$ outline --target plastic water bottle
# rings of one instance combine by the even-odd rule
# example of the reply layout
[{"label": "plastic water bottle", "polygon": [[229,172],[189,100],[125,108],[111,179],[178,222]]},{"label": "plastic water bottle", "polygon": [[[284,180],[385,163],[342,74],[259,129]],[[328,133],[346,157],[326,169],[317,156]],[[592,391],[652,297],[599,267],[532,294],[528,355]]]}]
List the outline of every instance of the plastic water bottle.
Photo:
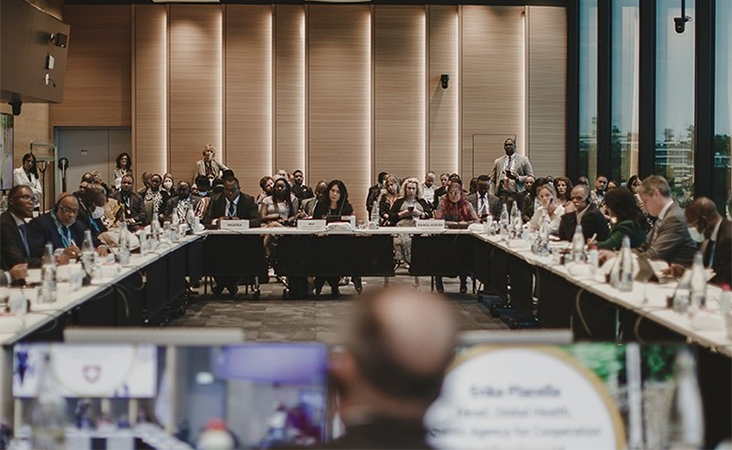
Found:
[{"label": "plastic water bottle", "polygon": [[573,238],[571,248],[573,260],[576,264],[586,262],[585,253],[585,239],[583,233],[581,224],[577,224]]},{"label": "plastic water bottle", "polygon": [[379,209],[378,201],[376,200],[375,200],[372,207],[370,219],[372,229],[378,229],[380,220]]},{"label": "plastic water bottle", "polygon": [[675,312],[680,313],[684,313],[688,311],[690,302],[690,274],[687,272],[683,274],[675,291],[672,302],[672,307]]},{"label": "plastic water bottle", "polygon": [[86,273],[91,277],[94,271],[95,265],[94,247],[91,232],[91,230],[85,230],[85,235],[81,250],[81,255],[82,264]]},{"label": "plastic water bottle", "polygon": [[37,397],[31,409],[31,449],[60,450],[65,449],[66,401],[60,394],[60,389],[57,385],[52,372],[49,353],[45,358],[41,367],[39,384]]},{"label": "plastic water bottle", "polygon": [[57,287],[56,268],[53,245],[50,243],[46,243],[45,250],[42,260],[42,282],[38,300],[39,300],[39,303],[52,303],[56,301],[57,293]]},{"label": "plastic water bottle", "polygon": [[703,264],[703,257],[701,252],[696,252],[691,270],[690,289],[690,311],[692,314],[700,309],[705,307],[706,303],[707,281]]},{"label": "plastic water bottle", "polygon": [[501,236],[504,240],[508,239],[510,220],[506,202],[502,206],[502,210],[501,215],[499,221],[499,231]]},{"label": "plastic water bottle", "polygon": [[704,443],[704,417],[702,400],[697,377],[694,357],[688,349],[682,348],[677,355],[675,367],[673,402],[668,420],[668,433],[667,440],[662,448],[683,449],[694,449],[701,448]]},{"label": "plastic water bottle", "polygon": [[620,255],[619,270],[620,268],[619,279],[619,283],[617,289],[622,292],[630,292],[633,288],[633,259],[630,246],[630,240],[628,235],[623,237]]},{"label": "plastic water bottle", "polygon": [[546,256],[549,252],[548,246],[549,238],[549,229],[550,223],[548,218],[548,214],[546,210],[542,210],[542,217],[541,217],[539,229],[537,237],[536,252],[538,254],[541,256]]},{"label": "plastic water bottle", "polygon": [[124,266],[130,264],[130,251],[129,238],[127,224],[123,221],[120,228],[118,259],[120,264]]}]

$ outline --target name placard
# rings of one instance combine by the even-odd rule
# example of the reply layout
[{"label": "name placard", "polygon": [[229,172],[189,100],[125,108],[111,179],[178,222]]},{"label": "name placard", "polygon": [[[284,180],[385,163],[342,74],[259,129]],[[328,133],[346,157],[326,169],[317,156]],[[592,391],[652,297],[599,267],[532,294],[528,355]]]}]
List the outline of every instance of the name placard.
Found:
[{"label": "name placard", "polygon": [[297,229],[305,231],[324,231],[326,228],[326,220],[322,219],[299,219],[297,222]]},{"label": "name placard", "polygon": [[250,227],[249,220],[219,220],[219,229],[223,230],[238,231],[248,230]]},{"label": "name placard", "polygon": [[445,219],[416,219],[416,227],[421,230],[428,231],[440,231],[445,229]]}]

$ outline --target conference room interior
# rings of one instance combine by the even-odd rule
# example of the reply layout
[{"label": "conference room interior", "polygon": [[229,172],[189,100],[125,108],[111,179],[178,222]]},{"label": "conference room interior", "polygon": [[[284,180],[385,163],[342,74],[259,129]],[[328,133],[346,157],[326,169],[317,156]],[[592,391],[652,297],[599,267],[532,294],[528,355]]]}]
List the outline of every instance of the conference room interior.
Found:
[{"label": "conference room interior", "polygon": [[[593,341],[598,355],[607,350],[598,343],[679,345],[695,355],[705,420],[703,448],[731,440],[732,335],[700,328],[667,315],[666,298],[677,293],[665,284],[642,288],[642,304],[589,282],[558,264],[499,240],[481,222],[436,232],[421,227],[402,234],[385,225],[372,229],[368,197],[381,172],[423,183],[427,175],[458,174],[466,193],[478,176],[491,176],[491,191],[505,201],[511,180],[494,171],[508,141],[515,143],[515,154],[529,159],[534,180],[565,177],[575,185],[586,176],[590,193],[602,177],[630,190],[630,178],[664,177],[674,203],[684,209],[700,198],[709,197],[724,220],[732,219],[732,127],[731,2],[724,0],[563,0],[388,1],[226,0],[200,2],[143,0],[2,0],[2,105],[5,166],[22,167],[24,154],[33,153],[42,178],[36,215],[57,209],[63,193],[76,191],[83,176],[95,171],[113,194],[119,154],[129,154],[134,192],[145,188],[141,174],[171,174],[173,195],[182,180],[197,190],[195,174],[206,149],[235,176],[242,193],[258,198],[262,177],[302,171],[305,186],[342,179],[355,215],[345,236],[337,227],[308,232],[296,226],[238,231],[210,229],[173,240],[159,252],[112,274],[116,281],[86,297],[72,294],[52,320],[37,318],[12,331],[0,330],[4,365],[0,365],[0,417],[28,415],[22,400],[13,401],[6,371],[18,352],[13,345],[65,341],[64,333],[98,328],[164,330],[240,329],[246,343],[316,343],[331,347],[342,343],[342,329],[362,299],[388,286],[444,295],[455,314],[464,347],[474,332],[478,342],[502,346],[514,336],[526,344],[537,331],[568,331],[558,342],[568,346]],[[214,355],[232,358],[236,351],[219,351],[213,343],[208,350],[182,349],[179,361],[162,347],[156,351],[158,366],[185,373],[175,387],[182,416],[202,427],[207,413],[222,407],[231,418],[244,413],[225,399],[251,388],[228,380],[241,368],[207,368]],[[321,387],[291,391],[274,381],[257,405],[281,398],[318,405]],[[195,410],[197,373],[202,371],[217,376],[215,395],[226,405]],[[28,55],[16,52],[26,18],[33,32],[43,31],[43,39],[30,40]],[[720,287],[709,284],[711,310],[718,317]],[[241,429],[266,428],[263,419],[236,422]],[[151,335],[151,344],[166,345],[166,339]],[[126,409],[116,399],[112,410]],[[513,184],[522,191],[523,176]],[[322,435],[334,435],[329,424]]]}]

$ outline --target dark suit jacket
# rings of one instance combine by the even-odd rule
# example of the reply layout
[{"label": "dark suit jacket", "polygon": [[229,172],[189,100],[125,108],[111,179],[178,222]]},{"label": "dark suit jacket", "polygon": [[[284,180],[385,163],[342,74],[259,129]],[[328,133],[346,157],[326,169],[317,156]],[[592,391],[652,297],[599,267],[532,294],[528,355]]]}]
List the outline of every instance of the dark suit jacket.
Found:
[{"label": "dark suit jacket", "polygon": [[[180,201],[179,197],[177,195],[170,198],[165,205],[164,210],[163,208],[164,221],[172,221],[172,217],[177,208]],[[191,207],[195,212],[200,202],[200,197],[191,196]]]},{"label": "dark suit jacket", "polygon": [[[596,206],[593,203],[583,214],[581,223],[583,234],[586,240],[594,235],[597,242],[606,240],[609,234],[609,228],[605,218]],[[577,223],[577,216],[575,212],[562,215],[558,234],[561,240],[571,241],[575,231]]]},{"label": "dark suit jacket", "polygon": [[[250,227],[255,228],[261,226],[261,219],[258,208],[253,197],[240,191],[240,198],[237,204],[236,216],[241,219],[248,219],[250,222]],[[204,215],[203,224],[211,226],[212,220],[225,216],[226,199],[223,194],[211,198],[209,205]]]},{"label": "dark suit jacket", "polygon": [[[29,222],[30,235],[29,242],[32,257],[41,258],[44,251],[45,244],[49,242],[52,243],[54,249],[64,248],[62,239],[57,230],[54,222],[49,213],[38,216]],[[71,232],[71,236],[75,244],[80,248],[83,244],[85,227],[84,223],[77,219],[75,223],[70,228]],[[99,241],[94,237],[94,247],[99,246]]]},{"label": "dark suit jacket", "polygon": [[[500,199],[496,196],[486,192],[486,196],[488,200],[489,210],[490,214],[494,217],[499,217],[501,212],[501,206]],[[479,197],[478,193],[472,193],[474,194],[469,194],[466,198],[473,206],[477,214],[479,214]]]},{"label": "dark suit jacket", "polygon": [[312,188],[303,184],[304,185],[297,185],[293,184],[291,191],[300,201],[314,197],[314,193]]},{"label": "dark suit jacket", "polygon": [[715,276],[710,281],[716,284],[732,284],[732,221],[726,219],[722,219],[715,246],[712,267],[715,272]]},{"label": "dark suit jacket", "polygon": [[31,252],[31,257],[26,256],[22,237],[13,217],[9,211],[5,211],[0,216],[0,249],[1,253],[0,260],[0,267],[4,270],[8,270],[17,264],[25,263],[34,268],[42,266],[40,258],[32,258],[31,232],[28,229],[28,245]]},{"label": "dark suit jacket", "polygon": [[[121,193],[119,190],[113,197],[123,206],[120,209],[120,214],[124,211],[126,218],[131,218],[135,220],[135,223],[140,225],[146,223],[146,214],[144,202],[139,195],[133,192],[130,193],[129,200],[130,205],[127,209]],[[117,218],[118,221],[122,219],[121,216]]]},{"label": "dark suit jacket", "polygon": [[668,210],[663,220],[657,220],[652,229],[645,244],[638,249],[638,255],[653,260],[663,260],[669,263],[676,263],[687,267],[692,264],[694,255],[697,250],[697,245],[689,234],[688,227],[683,211],[675,202]]}]

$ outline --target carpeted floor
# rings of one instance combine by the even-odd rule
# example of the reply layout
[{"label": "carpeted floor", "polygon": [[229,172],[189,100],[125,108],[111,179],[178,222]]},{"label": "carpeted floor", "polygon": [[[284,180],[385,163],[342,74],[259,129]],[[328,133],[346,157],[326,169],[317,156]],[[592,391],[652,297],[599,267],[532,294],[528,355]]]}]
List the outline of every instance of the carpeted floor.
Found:
[{"label": "carpeted floor", "polygon": [[[227,294],[215,297],[208,289],[208,294],[203,295],[203,286],[199,290],[202,295],[193,298],[184,315],[170,322],[167,326],[194,327],[235,327],[244,329],[246,341],[315,341],[333,344],[338,342],[339,326],[344,323],[352,307],[360,299],[352,284],[340,287],[341,295],[338,299],[330,299],[330,289],[326,284],[321,300],[283,300],[283,285],[272,278],[272,282],[261,285],[261,297],[255,300],[245,293],[245,287],[240,285],[238,294],[232,297]],[[501,320],[491,317],[486,307],[477,301],[477,296],[471,293],[460,295],[458,278],[450,279],[446,278],[444,282],[447,296],[455,307],[461,331],[474,330],[509,329]],[[385,279],[368,277],[363,279],[364,291],[382,286]],[[413,285],[414,278],[403,275],[388,279],[391,285]],[[426,291],[430,290],[430,278],[424,277],[419,279],[419,288]]]}]

